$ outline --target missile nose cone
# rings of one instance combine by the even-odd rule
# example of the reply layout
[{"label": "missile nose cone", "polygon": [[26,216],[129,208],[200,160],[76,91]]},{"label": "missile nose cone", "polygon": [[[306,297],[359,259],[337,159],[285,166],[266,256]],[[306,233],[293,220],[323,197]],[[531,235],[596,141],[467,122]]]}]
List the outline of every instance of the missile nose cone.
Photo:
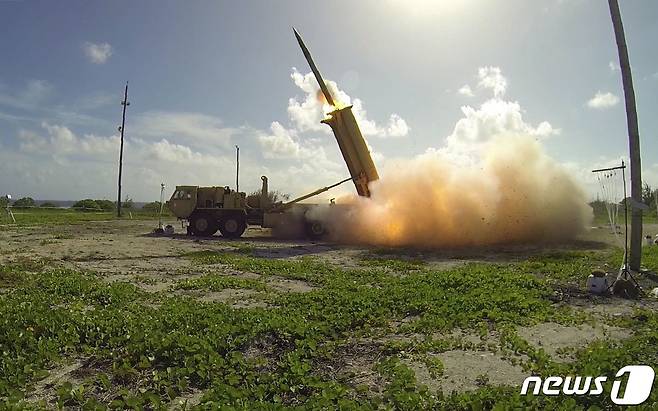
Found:
[{"label": "missile nose cone", "polygon": [[293,26],[293,31],[300,47],[315,77],[319,84],[321,90],[325,97],[327,101],[331,106],[335,106],[334,101],[321,76],[313,60],[309,51],[305,45],[301,37]]},{"label": "missile nose cone", "polygon": [[293,31],[295,36],[297,40],[299,45],[301,46],[302,50],[306,52],[306,47],[300,35],[294,27],[293,26]]}]

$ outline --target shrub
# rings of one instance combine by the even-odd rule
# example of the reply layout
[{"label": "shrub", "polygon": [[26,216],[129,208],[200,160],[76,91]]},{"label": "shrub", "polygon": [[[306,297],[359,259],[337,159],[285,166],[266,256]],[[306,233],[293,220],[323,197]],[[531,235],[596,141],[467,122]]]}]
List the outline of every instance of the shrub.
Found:
[{"label": "shrub", "polygon": [[95,201],[99,208],[100,208],[105,211],[111,211],[115,209],[115,203],[112,201],[103,199],[101,200],[95,200]]},{"label": "shrub", "polygon": [[39,207],[46,208],[56,208],[59,207],[55,204],[51,202],[44,202],[39,205]]},{"label": "shrub", "polygon": [[15,208],[23,208],[32,207],[36,206],[36,203],[34,199],[30,197],[24,197],[15,201],[12,206]]},{"label": "shrub", "polygon": [[157,212],[159,212],[161,207],[161,203],[158,201],[152,201],[154,202],[150,202],[143,205],[142,209],[146,211]]},{"label": "shrub", "polygon": [[134,203],[132,199],[133,198],[126,197],[125,201],[121,203],[122,208],[127,209],[133,209],[134,207]]},{"label": "shrub", "polygon": [[72,208],[77,209],[84,211],[101,210],[101,208],[95,200],[91,199],[85,199],[77,202],[72,206]]}]

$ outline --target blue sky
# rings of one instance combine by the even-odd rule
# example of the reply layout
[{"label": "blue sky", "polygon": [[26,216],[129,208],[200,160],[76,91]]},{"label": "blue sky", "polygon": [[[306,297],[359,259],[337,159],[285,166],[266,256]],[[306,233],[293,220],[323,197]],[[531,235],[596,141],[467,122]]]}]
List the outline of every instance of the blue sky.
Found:
[{"label": "blue sky", "polygon": [[[117,131],[121,113],[119,102],[126,79],[130,81],[124,192],[136,200],[153,200],[159,197],[159,184],[233,184],[234,144],[241,145],[241,189],[257,189],[261,174],[269,174],[272,188],[296,195],[342,179],[348,174],[327,126],[317,125],[323,106],[313,99],[316,86],[292,34],[292,25],[300,31],[324,75],[353,104],[380,169],[396,158],[412,158],[431,148],[443,148],[461,122],[479,124],[478,131],[510,127],[540,138],[548,153],[572,172],[593,197],[597,191],[588,169],[615,163],[628,152],[620,74],[607,2],[592,0],[499,1],[385,0],[335,2],[298,1],[92,2],[0,1],[1,48],[0,87],[0,192],[45,199],[114,198],[118,154]],[[645,179],[655,187],[658,183],[658,117],[658,56],[654,50],[658,32],[658,3],[651,0],[621,1],[636,89]],[[485,105],[489,100],[510,103]]]}]

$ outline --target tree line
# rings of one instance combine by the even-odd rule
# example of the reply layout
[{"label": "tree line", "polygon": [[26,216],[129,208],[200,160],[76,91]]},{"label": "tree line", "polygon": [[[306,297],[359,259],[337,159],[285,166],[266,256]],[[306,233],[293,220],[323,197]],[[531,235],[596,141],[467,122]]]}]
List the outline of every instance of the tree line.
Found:
[{"label": "tree line", "polygon": [[[83,211],[112,211],[116,210],[116,201],[101,199],[83,199],[74,203],[70,208]],[[10,206],[17,209],[24,208],[60,208],[57,204],[50,202],[44,202],[39,204],[31,197],[23,197],[11,202],[5,196],[0,199],[0,207],[3,208]],[[161,204],[158,200],[144,204],[140,210],[152,211],[156,212],[160,210]],[[122,208],[129,210],[136,209],[134,202],[130,197],[121,203]]]}]

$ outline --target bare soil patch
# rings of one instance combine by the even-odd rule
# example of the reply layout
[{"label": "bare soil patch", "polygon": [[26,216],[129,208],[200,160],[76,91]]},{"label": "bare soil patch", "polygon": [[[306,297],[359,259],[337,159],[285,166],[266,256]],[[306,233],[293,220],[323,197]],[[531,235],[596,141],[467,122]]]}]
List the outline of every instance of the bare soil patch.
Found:
[{"label": "bare soil patch", "polygon": [[564,362],[574,361],[573,355],[576,350],[584,347],[588,344],[594,341],[604,339],[610,339],[617,340],[628,338],[631,334],[631,330],[611,326],[604,324],[598,324],[594,326],[588,324],[584,324],[576,326],[569,326],[552,323],[545,323],[527,327],[520,327],[516,330],[518,334],[536,348],[541,348],[549,355],[556,360]]},{"label": "bare soil patch", "polygon": [[302,280],[289,279],[278,277],[272,277],[266,282],[269,286],[280,292],[289,293],[303,293],[312,291],[317,288],[312,286],[306,282]]},{"label": "bare soil patch", "polygon": [[485,385],[504,385],[519,386],[529,374],[520,367],[502,359],[492,352],[486,351],[472,351],[452,350],[435,355],[440,359],[444,366],[443,375],[439,379],[432,378],[425,364],[413,360],[406,363],[414,370],[418,382],[427,385],[432,391],[443,391],[444,395],[453,392],[463,392],[473,390]]},{"label": "bare soil patch", "polygon": [[317,372],[329,378],[344,382],[356,389],[362,390],[367,389],[370,395],[377,395],[381,394],[386,383],[386,379],[380,373],[376,368],[382,354],[380,342],[368,340],[359,340],[357,341],[348,341],[347,344],[337,348],[332,354],[330,358],[316,364]]}]

